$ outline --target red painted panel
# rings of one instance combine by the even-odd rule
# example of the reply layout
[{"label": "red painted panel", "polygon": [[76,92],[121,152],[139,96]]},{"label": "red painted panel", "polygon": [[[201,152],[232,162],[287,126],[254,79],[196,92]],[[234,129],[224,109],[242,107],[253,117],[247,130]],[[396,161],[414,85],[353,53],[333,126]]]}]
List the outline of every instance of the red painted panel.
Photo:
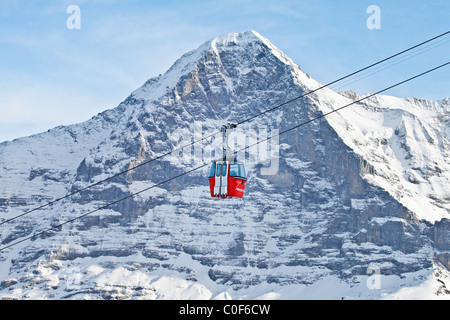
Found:
[{"label": "red painted panel", "polygon": [[[231,177],[229,175],[228,180],[228,194],[227,198],[237,197],[239,198],[243,198],[245,190],[246,182],[246,180],[243,180],[239,178]],[[214,177],[210,178],[209,177],[209,181],[210,193],[211,197],[221,197],[214,195],[214,190],[215,178]]]},{"label": "red painted panel", "polygon": [[229,175],[228,180],[228,197],[234,197],[243,198],[245,189],[246,181],[242,179],[235,177],[230,177]]}]

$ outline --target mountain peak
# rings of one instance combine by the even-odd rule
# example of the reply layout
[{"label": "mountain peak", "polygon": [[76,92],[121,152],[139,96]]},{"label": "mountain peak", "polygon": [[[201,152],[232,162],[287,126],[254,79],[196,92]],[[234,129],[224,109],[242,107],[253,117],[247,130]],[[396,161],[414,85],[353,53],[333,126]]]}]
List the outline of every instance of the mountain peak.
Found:
[{"label": "mountain peak", "polygon": [[216,37],[206,42],[205,41],[205,45],[209,45],[213,48],[216,46],[229,46],[240,45],[257,42],[266,44],[273,46],[270,41],[257,32],[253,30],[249,30],[244,32],[237,32],[239,33],[233,32],[227,33]]},{"label": "mountain peak", "polygon": [[[280,69],[284,69],[283,74],[287,73],[296,78],[296,83],[314,89],[319,85],[278,48],[266,38],[254,30],[250,30],[243,32],[232,32],[215,37],[205,42],[195,49],[185,54],[174,63],[165,74],[147,81],[143,86],[132,93],[133,98],[149,101],[154,101],[171,92],[182,82],[190,78],[191,83],[198,80],[195,74],[200,70],[205,70],[206,74],[220,76],[231,91],[233,85],[232,80],[237,75],[243,75],[251,72],[255,73],[272,71],[279,75]],[[184,95],[178,91],[176,96]],[[268,75],[260,74],[261,78]]]},{"label": "mountain peak", "polygon": [[256,31],[252,30],[248,30],[248,31],[236,33],[229,33],[216,37],[204,44],[210,44],[213,49],[220,48],[224,48],[237,45],[244,47],[247,45],[257,43],[266,47],[273,54],[284,63],[291,65],[297,65],[288,57],[277,47],[269,40]]}]

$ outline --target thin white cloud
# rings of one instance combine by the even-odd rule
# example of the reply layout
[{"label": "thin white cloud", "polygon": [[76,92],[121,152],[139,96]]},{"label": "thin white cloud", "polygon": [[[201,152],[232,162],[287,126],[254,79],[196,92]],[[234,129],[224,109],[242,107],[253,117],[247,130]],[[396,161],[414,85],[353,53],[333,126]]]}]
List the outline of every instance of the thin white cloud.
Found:
[{"label": "thin white cloud", "polygon": [[277,3],[270,6],[269,8],[272,13],[279,14],[284,16],[291,17],[297,19],[304,19],[305,17],[306,16],[302,13],[298,7],[294,8],[293,7],[282,4]]}]

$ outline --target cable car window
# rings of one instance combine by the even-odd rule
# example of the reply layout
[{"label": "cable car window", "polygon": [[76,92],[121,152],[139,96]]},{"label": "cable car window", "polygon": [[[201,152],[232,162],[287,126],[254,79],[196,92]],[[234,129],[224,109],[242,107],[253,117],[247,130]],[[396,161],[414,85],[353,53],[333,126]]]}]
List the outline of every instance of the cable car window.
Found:
[{"label": "cable car window", "polygon": [[232,176],[239,176],[239,166],[236,164],[230,164],[230,168],[229,175]]},{"label": "cable car window", "polygon": [[230,167],[229,176],[238,177],[240,177],[246,179],[246,177],[245,166],[242,164],[230,164]]},{"label": "cable car window", "polygon": [[221,176],[220,175],[222,164],[217,164],[216,176],[219,177],[217,176]]},{"label": "cable car window", "polygon": [[227,170],[227,165],[225,162],[222,166],[222,176],[226,176]]},{"label": "cable car window", "polygon": [[216,163],[214,163],[211,165],[210,174],[209,172],[209,177],[214,177],[215,173],[216,165]]},{"label": "cable car window", "polygon": [[243,164],[240,164],[239,167],[239,176],[245,178],[246,178],[246,174],[245,167]]}]

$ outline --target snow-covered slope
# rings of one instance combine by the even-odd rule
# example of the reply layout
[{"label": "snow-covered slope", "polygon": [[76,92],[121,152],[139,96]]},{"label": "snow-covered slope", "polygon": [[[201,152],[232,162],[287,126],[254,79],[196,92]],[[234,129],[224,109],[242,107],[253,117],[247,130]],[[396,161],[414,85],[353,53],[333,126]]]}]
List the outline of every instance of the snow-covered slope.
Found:
[{"label": "snow-covered slope", "polygon": [[[53,200],[134,167],[139,167],[1,226],[1,247],[11,246],[0,252],[0,295],[5,298],[88,299],[126,298],[163,299],[244,299],[359,298],[448,297],[450,234],[447,158],[449,133],[448,115],[441,110],[449,107],[449,100],[433,101],[377,96],[337,113],[280,136],[277,144],[263,144],[239,155],[245,162],[249,178],[244,199],[220,201],[209,197],[206,167],[120,202],[116,201],[202,164],[208,164],[221,150],[221,136],[210,137],[190,148],[152,162],[147,161],[216,132],[224,123],[240,121],[321,86],[265,38],[255,31],[219,36],[184,55],[164,74],[147,81],[116,108],[104,112],[83,123],[56,128],[41,134],[0,144],[0,219],[4,221]],[[339,93],[323,89],[239,126],[235,141],[245,146],[353,101],[358,97],[353,93]],[[26,241],[15,243],[53,226],[57,228]],[[92,215],[76,218],[93,210]]]},{"label": "snow-covered slope", "polygon": [[[448,157],[449,148],[448,119],[450,112],[450,102],[448,98],[438,101],[432,101],[409,98],[405,99],[382,95],[378,95],[370,98],[345,110],[327,117],[328,121],[338,133],[345,143],[370,164],[370,170],[364,173],[364,177],[370,182],[383,188],[415,214],[418,219],[423,219],[432,222],[445,218],[449,218],[450,206],[450,195],[448,188],[450,181],[450,161]],[[344,105],[350,101],[323,95],[319,95],[319,104],[324,112],[330,112],[336,105],[340,106]],[[342,93],[347,98],[358,100],[362,98],[353,92]]]}]

